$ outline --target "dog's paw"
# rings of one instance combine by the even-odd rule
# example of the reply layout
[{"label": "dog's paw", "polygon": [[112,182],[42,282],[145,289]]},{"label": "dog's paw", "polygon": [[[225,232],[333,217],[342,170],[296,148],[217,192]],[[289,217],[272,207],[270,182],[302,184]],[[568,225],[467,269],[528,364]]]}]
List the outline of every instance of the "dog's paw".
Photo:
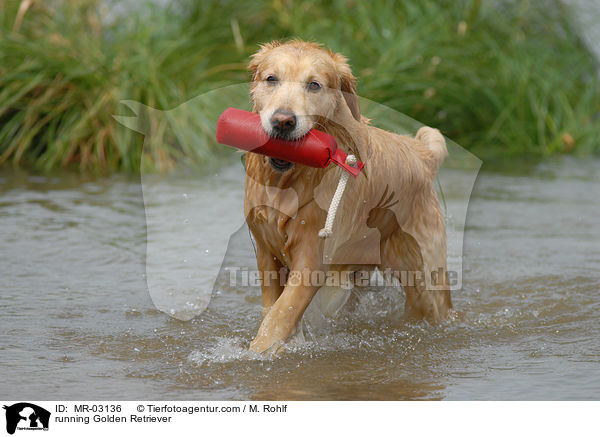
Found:
[{"label": "dog's paw", "polygon": [[279,340],[274,341],[269,339],[256,337],[251,343],[249,349],[251,352],[255,352],[261,354],[275,356],[279,354],[283,350],[282,345],[283,343]]}]

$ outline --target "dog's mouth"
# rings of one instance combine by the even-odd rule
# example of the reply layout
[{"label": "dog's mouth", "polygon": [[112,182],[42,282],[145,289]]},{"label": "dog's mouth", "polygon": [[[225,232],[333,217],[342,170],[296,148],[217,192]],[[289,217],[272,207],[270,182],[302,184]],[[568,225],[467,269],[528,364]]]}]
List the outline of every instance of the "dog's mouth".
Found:
[{"label": "dog's mouth", "polygon": [[[292,142],[300,140],[306,136],[309,131],[304,132],[297,129],[296,125],[293,129],[287,130],[276,129],[272,127],[269,129],[263,127],[267,135],[272,138]],[[294,167],[294,163],[286,160],[270,157],[269,160],[270,165],[274,170],[282,173],[287,171]]]},{"label": "dog's mouth", "polygon": [[272,168],[275,170],[283,173],[291,169],[294,165],[294,163],[288,161],[270,157],[269,162]]},{"label": "dog's mouth", "polygon": [[287,131],[282,132],[275,129],[270,129],[272,130],[266,132],[269,137],[286,141],[296,141],[300,140],[305,137],[309,133],[310,129],[306,132],[297,130]]}]

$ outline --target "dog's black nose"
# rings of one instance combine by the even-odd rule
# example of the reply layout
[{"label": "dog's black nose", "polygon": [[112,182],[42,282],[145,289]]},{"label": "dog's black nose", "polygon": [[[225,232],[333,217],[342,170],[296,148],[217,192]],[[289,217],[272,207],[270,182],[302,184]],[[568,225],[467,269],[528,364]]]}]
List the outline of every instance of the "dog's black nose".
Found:
[{"label": "dog's black nose", "polygon": [[296,124],[296,116],[292,112],[283,110],[276,110],[273,114],[270,120],[272,127],[276,130],[282,133],[286,133],[291,131],[295,128]]}]

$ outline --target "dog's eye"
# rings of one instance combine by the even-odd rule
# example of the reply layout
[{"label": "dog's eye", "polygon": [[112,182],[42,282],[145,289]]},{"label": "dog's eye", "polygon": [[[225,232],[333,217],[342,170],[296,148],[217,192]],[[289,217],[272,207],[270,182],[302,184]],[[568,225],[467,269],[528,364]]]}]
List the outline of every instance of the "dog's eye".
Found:
[{"label": "dog's eye", "polygon": [[315,92],[320,90],[321,89],[321,85],[317,82],[315,81],[308,83],[308,89],[311,91]]},{"label": "dog's eye", "polygon": [[274,85],[278,83],[278,79],[274,76],[273,75],[269,75],[268,77],[267,75],[266,82],[270,85]]}]

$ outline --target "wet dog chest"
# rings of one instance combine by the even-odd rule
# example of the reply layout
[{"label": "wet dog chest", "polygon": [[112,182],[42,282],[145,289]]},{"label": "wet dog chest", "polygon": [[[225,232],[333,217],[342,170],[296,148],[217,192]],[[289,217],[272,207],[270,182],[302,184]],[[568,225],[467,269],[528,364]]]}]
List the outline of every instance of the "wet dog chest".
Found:
[{"label": "wet dog chest", "polygon": [[268,249],[280,259],[285,258],[285,248],[288,237],[286,233],[285,226],[289,217],[277,210],[268,206],[263,205],[255,207],[247,217],[248,224],[255,238],[268,247]]},{"label": "wet dog chest", "polygon": [[247,222],[256,240],[260,242],[264,247],[269,249],[273,254],[283,260],[287,241],[286,226],[290,218],[297,215],[299,207],[298,191],[293,188],[259,184],[254,178],[249,178],[247,182],[245,200],[245,207]]}]

